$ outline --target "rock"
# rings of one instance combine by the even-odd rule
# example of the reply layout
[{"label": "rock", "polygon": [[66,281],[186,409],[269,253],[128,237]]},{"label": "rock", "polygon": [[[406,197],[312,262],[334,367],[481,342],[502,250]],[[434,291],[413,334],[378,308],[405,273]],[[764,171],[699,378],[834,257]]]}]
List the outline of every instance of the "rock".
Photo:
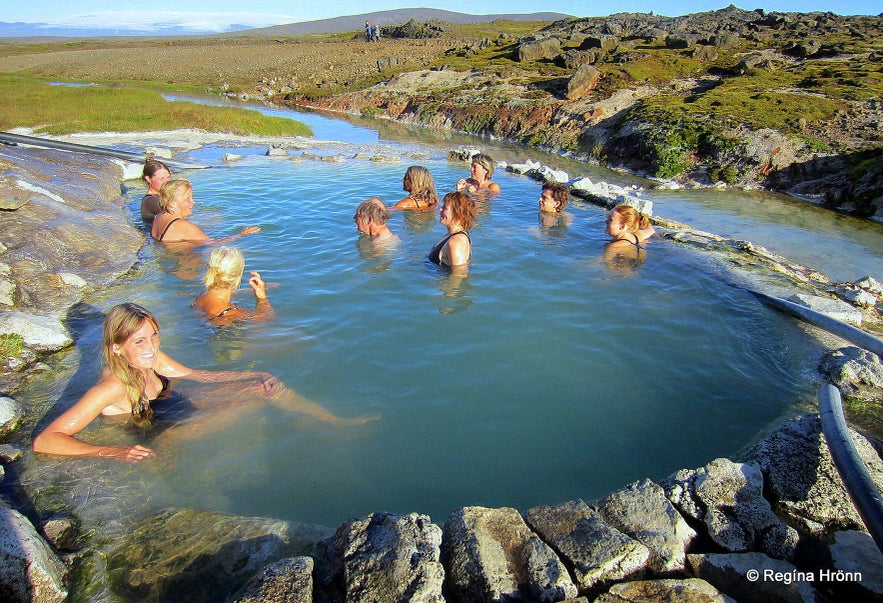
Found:
[{"label": "rock", "polygon": [[570,179],[570,178],[566,171],[556,170],[544,165],[537,168],[531,169],[526,172],[527,176],[532,178],[541,182],[550,182],[567,183]]},{"label": "rock", "polygon": [[[774,510],[791,524],[812,534],[823,535],[840,530],[863,529],[863,523],[855,508],[835,467],[821,430],[821,421],[817,415],[805,415],[785,423],[750,450],[750,457],[756,460],[764,474],[767,496],[772,502]],[[857,432],[851,431],[853,442],[877,488],[883,489],[883,463],[869,442]]]},{"label": "rock", "polygon": [[0,304],[12,307],[15,303],[14,299],[16,287],[15,281],[12,278],[11,266],[4,263],[0,263]]},{"label": "rock", "polygon": [[718,52],[713,47],[701,45],[695,48],[692,54],[692,59],[705,62],[712,62],[718,58]]},{"label": "rock", "polygon": [[525,175],[532,171],[539,171],[542,167],[541,163],[528,159],[527,158],[526,163],[520,164],[507,164],[505,170],[509,172]]},{"label": "rock", "polygon": [[803,293],[797,293],[787,298],[788,300],[830,317],[838,321],[860,326],[863,321],[863,313],[849,304],[840,300],[810,295]]},{"label": "rock", "polygon": [[556,601],[577,596],[577,590],[563,564],[548,545],[529,529],[518,512],[511,508],[463,507],[453,512],[445,524],[442,551],[445,566],[448,572],[446,587],[456,599],[467,601]]},{"label": "rock", "polygon": [[146,155],[154,157],[161,159],[171,159],[173,155],[171,150],[167,148],[157,147],[147,147],[145,151]]},{"label": "rock", "polygon": [[81,277],[75,274],[63,272],[58,274],[58,276],[62,283],[69,286],[81,288],[87,287],[88,285],[87,281]]},{"label": "rock", "polygon": [[589,50],[568,50],[561,54],[556,60],[562,66],[566,69],[571,70],[575,70],[584,65],[594,64],[598,59],[600,54],[596,48]]},{"label": "rock", "polygon": [[443,603],[442,586],[446,574],[440,560],[441,529],[430,521],[428,516],[415,514],[395,515],[387,513],[375,513],[363,519],[349,521],[338,528],[334,535],[322,542],[331,567],[330,574],[333,589],[339,592],[341,600],[382,603],[411,602]]},{"label": "rock", "polygon": [[4,438],[18,429],[25,415],[22,408],[13,398],[2,396],[0,399],[0,438]]},{"label": "rock", "polygon": [[803,579],[795,566],[787,562],[770,558],[762,553],[706,554],[688,554],[688,562],[695,576],[706,581],[722,592],[739,601],[781,603],[802,602],[813,603],[821,600],[811,585],[811,572],[803,572]]},{"label": "rock", "polygon": [[601,73],[594,65],[585,64],[578,68],[572,77],[568,81],[565,97],[569,100],[575,100],[583,97],[592,91],[601,79]]},{"label": "rock", "polygon": [[650,558],[650,552],[648,548],[605,523],[598,513],[583,501],[579,500],[552,506],[536,507],[526,512],[526,520],[530,527],[559,554],[575,576],[577,586],[581,592],[594,589],[598,586],[625,579],[643,570]]},{"label": "rock", "polygon": [[685,551],[697,533],[688,526],[682,517],[666,497],[661,486],[645,478],[607,496],[597,503],[596,507],[606,521],[613,527],[645,545],[651,552],[650,568],[661,573],[683,570],[685,561]]},{"label": "rock", "polygon": [[856,306],[864,308],[872,308],[876,305],[877,297],[865,290],[854,286],[841,285],[836,288],[836,292],[839,296],[848,301]]},{"label": "rock", "polygon": [[42,524],[41,531],[45,538],[56,550],[63,551],[70,551],[75,549],[80,535],[79,526],[78,522],[74,518],[67,516],[59,515],[50,518]]},{"label": "rock", "polygon": [[672,603],[737,603],[734,599],[720,592],[706,581],[695,578],[685,579],[664,579],[628,582],[616,584],[610,588],[608,592],[595,599],[593,603],[645,603],[650,601]]},{"label": "rock", "polygon": [[222,161],[227,162],[235,162],[241,160],[244,156],[240,154],[236,154],[227,152],[222,155]]},{"label": "rock", "polygon": [[24,516],[0,502],[0,590],[3,600],[8,601],[26,603],[33,601],[44,603],[64,602],[68,593],[64,585],[67,578],[67,569],[43,539],[39,536],[34,527]]},{"label": "rock", "polygon": [[58,318],[51,316],[29,314],[17,311],[0,311],[0,334],[17,334],[23,338],[25,346],[37,351],[55,352],[71,346],[74,342],[70,333]]},{"label": "rock", "polygon": [[855,286],[867,291],[872,294],[878,296],[883,295],[883,285],[870,276],[866,276],[853,283]]},{"label": "rock", "polygon": [[280,146],[273,146],[269,147],[265,153],[266,156],[275,157],[286,157],[289,155],[288,151]]},{"label": "rock", "polygon": [[824,574],[830,579],[825,582],[838,582],[839,586],[846,590],[851,600],[883,600],[883,554],[868,532],[862,531],[843,531],[834,534],[834,541],[829,547],[833,568],[833,574]]},{"label": "rock", "polygon": [[572,194],[599,204],[609,209],[620,203],[628,204],[647,216],[653,216],[653,202],[635,196],[636,191],[630,190],[604,182],[593,183],[587,176],[573,180],[570,184]]},{"label": "rock", "polygon": [[876,354],[855,346],[847,346],[826,353],[819,366],[819,371],[827,376],[831,382],[839,388],[844,395],[869,400],[878,400],[883,399],[883,365]]},{"label": "rock", "polygon": [[146,518],[116,543],[107,560],[107,573],[113,577],[115,587],[123,598],[164,600],[173,594],[185,593],[193,600],[222,600],[242,587],[254,572],[270,562],[304,552],[327,535],[326,531],[313,526],[299,525],[275,519],[237,517],[191,509],[167,509]]},{"label": "rock", "polygon": [[267,566],[251,578],[241,595],[234,599],[235,603],[312,603],[313,582],[312,575],[314,561],[309,557],[296,557],[283,559]]},{"label": "rock", "polygon": [[20,448],[7,444],[0,444],[0,460],[8,464],[16,461],[22,457],[23,452]]},{"label": "rock", "polygon": [[518,58],[519,62],[530,62],[542,59],[550,59],[555,57],[561,52],[561,44],[559,39],[553,37],[543,38],[543,39],[524,42],[518,46]]},{"label": "rock", "polygon": [[619,43],[619,39],[615,36],[611,35],[602,35],[598,36],[590,36],[586,37],[579,47],[580,50],[587,50],[595,48],[601,49],[602,52],[607,53],[614,51],[617,47]]},{"label": "rock", "polygon": [[719,458],[694,471],[681,470],[660,483],[669,499],[680,512],[703,524],[710,539],[724,550],[731,552],[743,552],[760,550],[775,558],[792,560],[799,536],[796,531],[785,524],[774,514],[769,503],[763,496],[763,474],[755,463],[736,463],[724,458]]}]

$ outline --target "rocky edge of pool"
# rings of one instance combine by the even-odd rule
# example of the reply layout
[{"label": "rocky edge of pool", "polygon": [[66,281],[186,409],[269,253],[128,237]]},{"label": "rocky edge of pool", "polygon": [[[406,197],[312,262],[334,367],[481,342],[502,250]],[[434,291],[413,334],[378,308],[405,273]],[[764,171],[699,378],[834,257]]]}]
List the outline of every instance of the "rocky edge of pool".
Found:
[{"label": "rocky edge of pool", "polygon": [[[116,600],[261,601],[649,601],[678,595],[683,600],[793,601],[880,600],[883,596],[883,558],[852,504],[822,436],[818,415],[811,412],[786,419],[733,459],[715,458],[703,467],[681,469],[661,481],[639,480],[590,503],[574,500],[529,509],[460,507],[441,524],[418,512],[400,515],[378,512],[331,529],[268,518],[238,517],[186,508],[171,508],[136,520],[120,537],[81,529],[79,519],[63,509],[42,505],[45,499],[16,481],[16,462],[28,452],[37,420],[23,387],[52,371],[78,339],[70,320],[83,310],[85,297],[117,285],[136,266],[146,237],[134,224],[119,190],[124,167],[118,160],[19,147],[0,156],[0,309],[0,343],[3,347],[0,381],[0,474],[3,497],[0,507],[0,585],[8,601]],[[794,298],[873,332],[880,330],[880,285],[870,277],[855,283],[831,283],[824,275],[743,241],[726,239],[656,217],[654,223],[664,239],[716,257],[737,283],[775,296]],[[825,376],[847,396],[878,405],[883,397],[883,371],[877,357],[817,331]],[[855,445],[878,488],[883,488],[883,465],[871,438],[853,430]],[[583,198],[606,205],[603,194],[585,190]]]}]

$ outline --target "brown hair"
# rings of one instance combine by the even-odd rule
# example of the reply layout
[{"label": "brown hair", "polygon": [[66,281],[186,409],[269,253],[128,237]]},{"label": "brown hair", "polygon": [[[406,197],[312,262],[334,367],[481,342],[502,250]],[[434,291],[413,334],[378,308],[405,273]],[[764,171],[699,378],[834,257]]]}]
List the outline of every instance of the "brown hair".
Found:
[{"label": "brown hair", "polygon": [[142,179],[147,180],[153,177],[158,171],[165,170],[171,174],[171,170],[162,162],[152,158],[148,158],[145,162],[142,171]]},{"label": "brown hair", "polygon": [[552,197],[556,203],[555,209],[560,212],[564,210],[568,204],[570,196],[570,187],[565,184],[557,182],[545,182],[542,187],[543,191],[548,190],[552,192]]},{"label": "brown hair", "polygon": [[110,372],[122,381],[126,389],[126,398],[132,408],[133,422],[136,426],[147,427],[151,426],[154,413],[152,407],[144,392],[146,384],[142,372],[134,369],[123,356],[114,351],[114,345],[121,346],[148,320],[158,332],[159,327],[155,317],[146,309],[136,303],[122,303],[112,308],[106,315],[103,330],[103,352],[105,364]]},{"label": "brown hair", "polygon": [[474,224],[477,212],[475,200],[469,195],[461,191],[455,191],[445,195],[442,201],[443,205],[450,208],[452,216],[461,226],[465,230],[469,230]]}]

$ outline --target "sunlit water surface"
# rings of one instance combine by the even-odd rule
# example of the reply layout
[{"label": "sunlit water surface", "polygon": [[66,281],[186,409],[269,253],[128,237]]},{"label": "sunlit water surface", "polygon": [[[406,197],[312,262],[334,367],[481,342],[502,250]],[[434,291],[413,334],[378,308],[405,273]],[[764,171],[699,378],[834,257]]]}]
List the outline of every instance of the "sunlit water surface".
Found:
[{"label": "sunlit water surface", "polygon": [[[268,516],[331,526],[374,511],[429,513],[440,524],[459,505],[530,507],[581,498],[591,501],[638,478],[661,478],[680,468],[699,466],[718,456],[733,455],[786,412],[814,395],[816,353],[810,340],[787,318],[770,311],[742,290],[727,285],[723,273],[694,252],[662,240],[651,242],[643,263],[608,266],[603,260],[604,212],[576,200],[568,208],[570,220],[542,226],[535,206],[541,187],[532,179],[499,172],[502,195],[481,205],[479,223],[472,231],[473,263],[463,280],[425,261],[425,253],[445,233],[435,213],[394,212],[391,227],[401,240],[393,249],[374,249],[357,234],[352,217],[358,202],[375,195],[391,204],[402,197],[401,176],[410,162],[429,166],[442,193],[468,170],[434,151],[393,164],[349,156],[342,162],[297,161],[262,156],[263,149],[235,149],[246,157],[236,164],[183,173],[193,182],[197,207],[192,219],[214,237],[257,223],[264,231],[237,241],[250,269],[262,272],[277,316],[272,322],[220,328],[207,327],[189,306],[198,293],[207,250],[180,255],[148,243],[139,269],[127,285],[89,302],[100,312],[125,299],[143,303],[160,318],[163,349],[190,367],[270,371],[304,396],[343,417],[380,415],[380,419],[360,426],[333,426],[269,405],[227,423],[212,419],[213,433],[174,444],[155,444],[161,458],[134,466],[85,461],[41,461],[44,476],[64,472],[70,489],[83,489],[84,512],[117,519],[121,505],[142,511],[180,505],[249,516]],[[72,404],[97,377],[98,315],[80,332],[84,360],[53,412]],[[220,396],[237,405],[246,396],[238,391],[212,391],[182,381],[177,389],[193,397]],[[83,438],[145,441],[96,422]],[[192,157],[209,163],[227,149],[209,148]],[[138,187],[130,194],[133,217],[143,191]],[[100,494],[109,482],[126,493]],[[250,307],[252,295],[243,291],[238,303]]]}]

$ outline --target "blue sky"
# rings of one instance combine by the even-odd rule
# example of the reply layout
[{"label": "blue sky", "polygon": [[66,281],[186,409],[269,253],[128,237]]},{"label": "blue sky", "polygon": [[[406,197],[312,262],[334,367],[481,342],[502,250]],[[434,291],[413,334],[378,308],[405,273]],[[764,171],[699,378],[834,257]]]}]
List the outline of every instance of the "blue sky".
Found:
[{"label": "blue sky", "polygon": [[[718,9],[727,6],[727,0],[633,0],[626,2],[619,0],[589,4],[572,0],[486,0],[482,3],[471,0],[433,0],[430,4],[422,0],[400,2],[376,0],[347,1],[331,0],[303,2],[287,0],[154,0],[141,4],[119,0],[91,0],[87,3],[64,0],[6,0],[0,19],[5,22],[47,23],[54,26],[92,28],[97,27],[154,30],[167,26],[184,26],[208,33],[226,31],[230,24],[242,24],[253,28],[399,8],[428,7],[472,14],[557,12],[579,16],[604,16],[620,12],[652,12],[663,15],[673,16]],[[767,11],[794,12],[829,11],[840,14],[880,14],[881,0],[753,0],[750,5],[739,6],[746,9],[762,8]]]}]

